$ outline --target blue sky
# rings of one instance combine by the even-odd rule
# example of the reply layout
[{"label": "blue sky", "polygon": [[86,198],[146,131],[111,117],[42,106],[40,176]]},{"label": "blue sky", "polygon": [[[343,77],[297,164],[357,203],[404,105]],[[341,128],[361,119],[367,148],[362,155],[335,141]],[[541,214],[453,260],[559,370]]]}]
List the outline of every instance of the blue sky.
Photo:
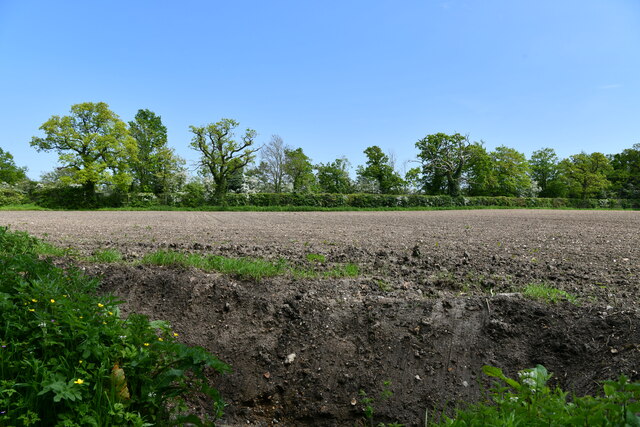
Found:
[{"label": "blue sky", "polygon": [[436,132],[469,134],[472,140],[483,140],[489,150],[503,144],[530,155],[536,148],[553,147],[562,158],[582,151],[616,153],[640,141],[640,3],[636,0],[478,0],[474,1],[350,0],[118,1],[50,1],[0,0],[0,147],[12,153],[18,166],[28,166],[31,179],[57,166],[57,155],[37,152],[28,145],[42,123],[52,115],[66,115],[72,103],[105,101],[125,121],[131,120],[139,108],[148,108],[161,116],[169,132],[169,144],[191,164],[199,156],[187,146],[192,138],[187,127],[232,118],[259,132],[258,143],[265,143],[276,133],[292,148],[302,147],[314,162],[326,162],[345,155],[354,167],[366,161],[362,151],[373,144],[394,152],[400,170],[404,161],[416,158],[415,141]]}]

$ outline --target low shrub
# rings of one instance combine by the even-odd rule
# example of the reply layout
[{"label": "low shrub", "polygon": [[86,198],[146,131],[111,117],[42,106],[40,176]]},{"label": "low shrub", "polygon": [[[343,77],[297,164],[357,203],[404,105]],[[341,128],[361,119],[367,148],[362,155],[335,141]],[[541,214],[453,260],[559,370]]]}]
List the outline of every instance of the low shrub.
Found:
[{"label": "low shrub", "polygon": [[151,321],[142,315],[132,314],[126,320],[119,317],[119,302],[110,296],[97,296],[95,292],[98,282],[74,270],[64,270],[36,257],[39,242],[30,236],[0,228],[0,310],[2,314],[0,334],[0,425],[36,425],[85,426],[124,425],[141,426],[171,423],[190,423],[201,425],[205,421],[187,413],[184,397],[198,390],[211,399],[213,416],[220,416],[224,405],[218,392],[208,384],[205,372],[211,370],[221,373],[229,371],[229,367],[200,347],[188,347],[176,341],[176,334],[165,321]]},{"label": "low shrub", "polygon": [[440,423],[428,423],[434,426],[592,426],[640,426],[640,383],[632,383],[623,375],[616,381],[604,381],[602,396],[588,396],[568,398],[568,394],[559,388],[551,389],[547,384],[552,375],[540,364],[534,368],[519,371],[517,380],[507,377],[499,368],[488,366],[483,367],[484,374],[497,379],[489,393],[488,400],[457,411],[453,418],[445,417]]}]

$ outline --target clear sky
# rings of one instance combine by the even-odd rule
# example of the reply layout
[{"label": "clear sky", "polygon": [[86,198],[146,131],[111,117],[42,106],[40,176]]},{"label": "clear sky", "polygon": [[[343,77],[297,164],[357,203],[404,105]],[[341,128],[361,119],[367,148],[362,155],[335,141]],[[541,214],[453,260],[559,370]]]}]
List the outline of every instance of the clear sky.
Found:
[{"label": "clear sky", "polygon": [[192,164],[198,154],[189,148],[189,125],[203,125],[228,117],[258,131],[261,145],[278,133],[291,148],[302,147],[314,162],[327,162],[346,155],[354,167],[366,161],[362,151],[371,144],[395,153],[400,169],[404,161],[416,158],[415,142],[426,135],[437,132],[469,134],[472,141],[484,140],[489,150],[503,144],[530,155],[536,148],[553,147],[561,158],[581,151],[615,153],[640,142],[640,1],[636,0],[321,0],[137,1],[0,0],[0,147],[12,153],[18,166],[28,166],[31,179],[57,166],[57,155],[36,152],[28,143],[50,116],[67,114],[72,103],[105,101],[124,121],[132,120],[138,108],[148,108],[161,116],[169,132],[169,144]]}]

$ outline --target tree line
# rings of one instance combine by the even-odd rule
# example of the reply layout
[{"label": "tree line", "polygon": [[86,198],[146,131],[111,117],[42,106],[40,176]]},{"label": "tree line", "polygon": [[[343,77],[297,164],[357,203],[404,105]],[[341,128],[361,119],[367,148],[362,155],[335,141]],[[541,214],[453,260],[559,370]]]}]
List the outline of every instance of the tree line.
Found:
[{"label": "tree line", "polygon": [[26,179],[26,168],[16,166],[10,153],[0,148],[0,182],[24,190],[75,188],[89,205],[99,193],[117,194],[122,197],[144,194],[166,205],[181,195],[200,195],[202,200],[212,203],[223,203],[228,193],[336,193],[407,194],[565,198],[611,198],[640,199],[640,143],[613,155],[580,152],[561,160],[552,148],[541,148],[528,157],[510,147],[500,146],[491,151],[486,149],[483,141],[471,141],[468,135],[437,133],[428,135],[416,142],[416,159],[404,164],[401,172],[394,157],[375,145],[365,148],[366,164],[357,166],[354,180],[350,175],[351,163],[343,156],[327,163],[314,163],[301,148],[288,146],[277,134],[261,147],[256,142],[257,132],[249,128],[241,130],[238,121],[226,118],[203,126],[189,126],[192,137],[190,147],[200,155],[194,173],[189,173],[186,163],[168,144],[167,131],[159,115],[146,109],[139,110],[132,121],[125,123],[104,102],[72,105],[69,115],[52,117],[39,127],[45,136],[34,136],[30,143],[35,150],[57,153],[60,166],[45,174],[36,183]]}]

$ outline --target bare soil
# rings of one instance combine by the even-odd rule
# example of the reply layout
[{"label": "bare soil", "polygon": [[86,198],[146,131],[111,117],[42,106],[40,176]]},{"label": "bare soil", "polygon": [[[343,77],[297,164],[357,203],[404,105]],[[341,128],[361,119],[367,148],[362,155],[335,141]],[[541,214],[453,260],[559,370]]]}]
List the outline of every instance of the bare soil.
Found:
[{"label": "bare soil", "polygon": [[[102,291],[115,293],[125,301],[124,309],[170,321],[184,342],[203,346],[234,367],[234,373],[211,378],[229,404],[222,425],[353,425],[363,420],[360,390],[375,398],[388,380],[394,396],[375,401],[376,422],[401,422],[407,425],[424,425],[425,410],[430,417],[441,410],[480,399],[483,364],[496,365],[512,375],[521,369],[541,364],[555,374],[554,383],[576,394],[597,393],[601,381],[623,374],[640,382],[640,312],[637,303],[640,292],[640,212],[521,210],[481,210],[477,211],[276,213],[189,212],[0,212],[0,224],[27,231],[59,246],[75,248],[87,256],[106,248],[118,249],[131,261],[160,248],[208,254],[276,260],[282,258],[294,265],[324,269],[347,262],[358,264],[362,274],[356,278],[298,280],[288,276],[252,281],[191,269],[119,264],[81,265],[89,274],[102,277]],[[523,297],[520,291],[530,283],[543,283],[576,295],[578,304],[563,302],[552,304]],[[306,260],[309,253],[325,255],[324,264]],[[208,411],[194,399],[195,411]]]}]

